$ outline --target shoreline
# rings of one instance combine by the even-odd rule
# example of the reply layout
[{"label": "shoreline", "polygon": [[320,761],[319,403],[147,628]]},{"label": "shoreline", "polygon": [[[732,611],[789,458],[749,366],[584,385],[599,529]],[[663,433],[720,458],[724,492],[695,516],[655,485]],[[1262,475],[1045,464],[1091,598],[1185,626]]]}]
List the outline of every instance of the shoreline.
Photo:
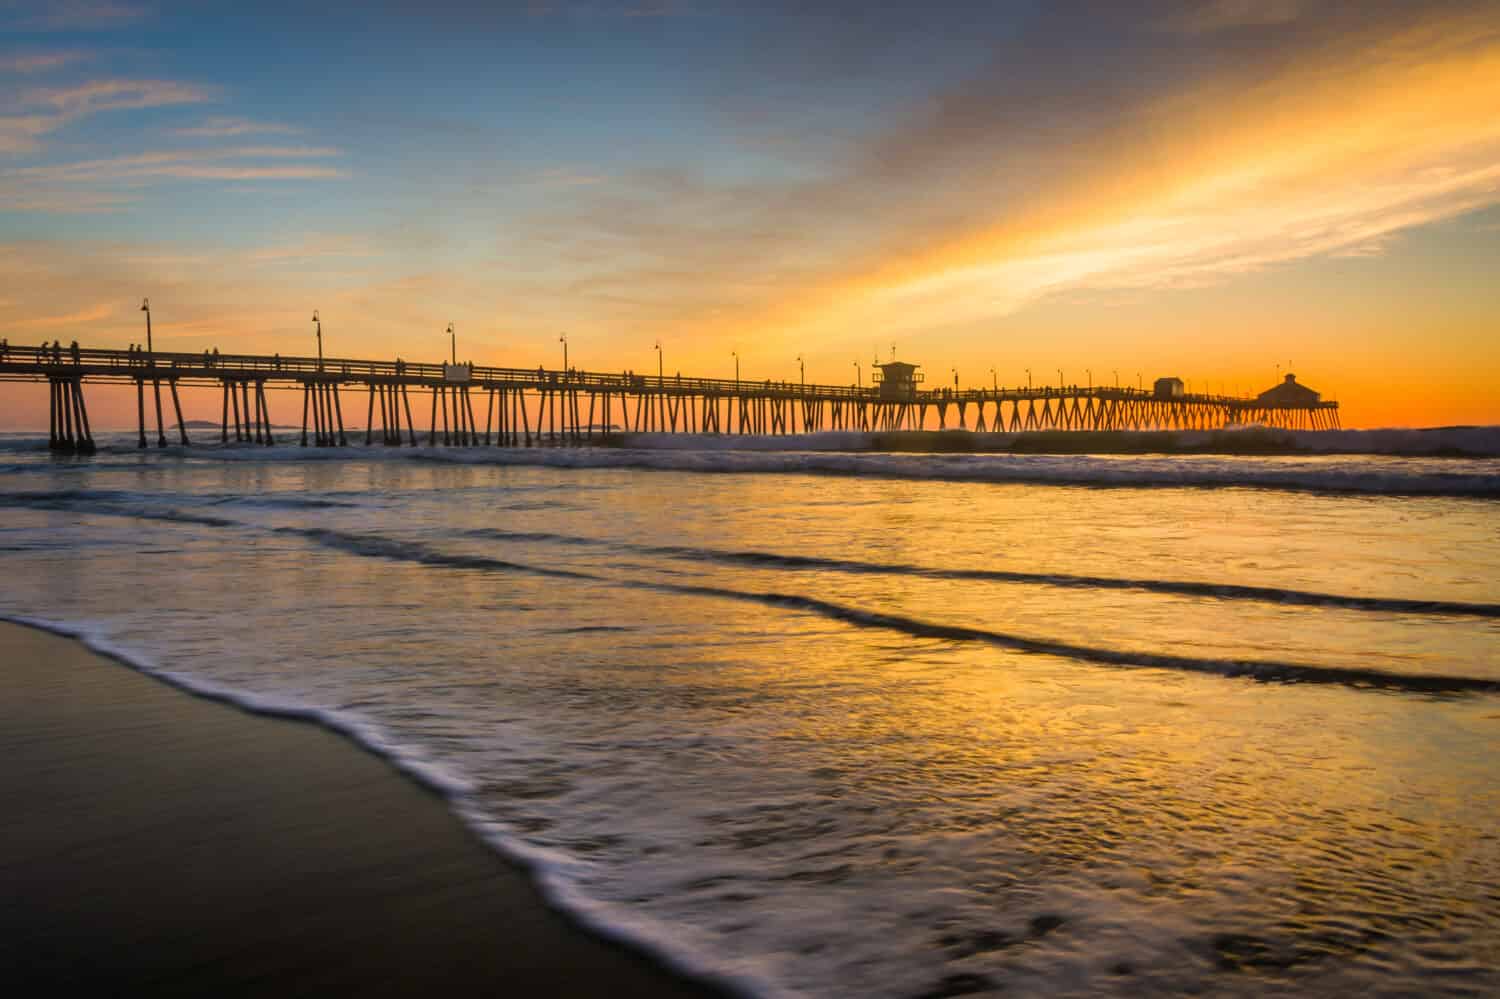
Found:
[{"label": "shoreline", "polygon": [[397,995],[442,988],[578,996],[709,996],[726,994],[678,975],[635,950],[593,934],[547,904],[527,872],[486,845],[451,812],[441,796],[358,743],[311,720],[263,715],[172,685],[42,627],[0,621],[1,789],[8,806],[0,825],[0,881],[8,904],[0,907],[0,964],[10,982],[41,987],[93,986],[115,994],[139,991],[230,994],[338,990]]}]

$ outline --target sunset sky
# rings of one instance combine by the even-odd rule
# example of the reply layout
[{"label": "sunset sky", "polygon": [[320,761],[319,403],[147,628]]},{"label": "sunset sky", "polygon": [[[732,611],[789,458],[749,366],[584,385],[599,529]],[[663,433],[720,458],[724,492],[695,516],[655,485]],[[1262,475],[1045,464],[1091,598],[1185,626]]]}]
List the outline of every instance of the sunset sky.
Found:
[{"label": "sunset sky", "polygon": [[[560,366],[563,331],[575,366],[655,371],[658,338],[670,373],[732,377],[735,349],[747,378],[795,379],[801,353],[809,380],[848,383],[877,350],[923,364],[929,383],[969,386],[1054,381],[1105,383],[1179,374],[1196,390],[1259,392],[1290,364],[1304,382],[1342,401],[1346,426],[1500,423],[1500,3],[1205,0],[1147,3],[863,4],[639,0],[537,3],[203,4],[0,0],[0,333],[17,345],[55,339],[118,347],[145,339],[139,298],[151,297],[158,349],[314,352],[312,309],[319,309],[329,354],[439,360],[455,322],[460,355],[480,363]],[[41,393],[0,389],[0,427],[33,426],[46,415]]]}]

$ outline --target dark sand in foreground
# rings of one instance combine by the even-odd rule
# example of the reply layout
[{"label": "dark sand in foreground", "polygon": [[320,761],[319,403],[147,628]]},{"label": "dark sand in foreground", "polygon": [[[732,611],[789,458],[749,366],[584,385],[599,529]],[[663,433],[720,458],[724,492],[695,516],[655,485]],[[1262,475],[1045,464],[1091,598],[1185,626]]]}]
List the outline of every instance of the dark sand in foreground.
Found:
[{"label": "dark sand in foreground", "polygon": [[395,994],[440,990],[516,995],[708,995],[632,952],[591,937],[545,905],[525,874],[490,851],[449,813],[441,799],[355,744],[311,723],[263,717],[184,693],[55,635],[0,622],[0,970],[7,991],[17,996],[72,983],[104,991],[198,994],[352,992]]}]

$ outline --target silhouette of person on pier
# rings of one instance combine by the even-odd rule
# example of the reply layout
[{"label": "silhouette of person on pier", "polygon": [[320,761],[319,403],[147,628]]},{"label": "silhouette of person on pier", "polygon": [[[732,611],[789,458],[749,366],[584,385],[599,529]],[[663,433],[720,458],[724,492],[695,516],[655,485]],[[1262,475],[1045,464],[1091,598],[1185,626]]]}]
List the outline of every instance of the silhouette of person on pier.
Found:
[{"label": "silhouette of person on pier", "polygon": [[81,354],[79,342],[76,339],[71,342],[69,349],[73,364],[77,366],[81,364]]},{"label": "silhouette of person on pier", "polygon": [[61,364],[61,348],[60,341],[54,339],[52,346],[52,359],[54,363]]}]

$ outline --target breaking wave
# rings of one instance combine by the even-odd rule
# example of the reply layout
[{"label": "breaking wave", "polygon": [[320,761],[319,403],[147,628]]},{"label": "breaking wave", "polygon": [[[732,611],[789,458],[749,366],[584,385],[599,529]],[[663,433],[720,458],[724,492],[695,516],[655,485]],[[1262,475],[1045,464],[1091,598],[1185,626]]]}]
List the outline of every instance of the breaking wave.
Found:
[{"label": "breaking wave", "polygon": [[1008,570],[938,568],[898,563],[877,563],[843,559],[670,545],[647,545],[544,532],[519,532],[487,528],[469,531],[470,536],[522,542],[537,541],[745,566],[797,570],[830,570],[850,573],[913,576],[937,579],[1026,583],[1072,588],[1130,590],[1177,595],[1257,601],[1287,605],[1325,606],[1384,613],[1434,614],[1500,618],[1500,604],[1355,596],[1292,589],[1234,584],[1092,576],[1056,573],[1038,573]]}]

